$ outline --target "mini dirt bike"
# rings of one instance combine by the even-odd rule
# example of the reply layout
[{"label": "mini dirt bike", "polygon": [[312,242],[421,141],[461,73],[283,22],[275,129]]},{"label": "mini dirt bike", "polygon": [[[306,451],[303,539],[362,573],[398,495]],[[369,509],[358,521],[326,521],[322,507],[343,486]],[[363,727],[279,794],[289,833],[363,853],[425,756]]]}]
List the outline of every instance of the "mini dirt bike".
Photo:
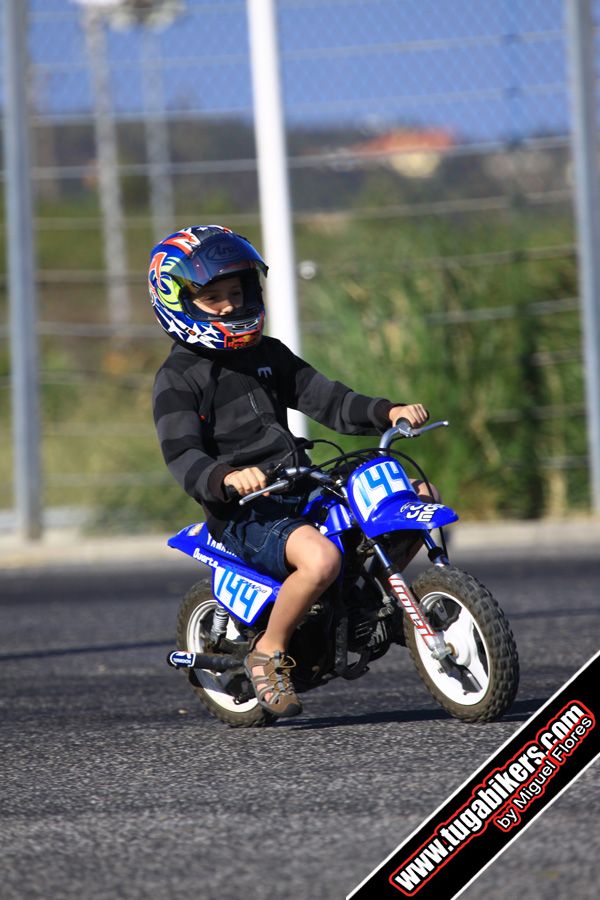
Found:
[{"label": "mini dirt bike", "polygon": [[[427,478],[414,460],[390,447],[396,438],[413,438],[449,422],[437,422],[416,430],[403,418],[382,435],[378,447],[349,453],[327,440],[339,453],[322,465],[285,467],[285,459],[269,473],[269,487],[237,500],[244,505],[264,493],[288,490],[303,484],[313,488],[302,514],[343,552],[343,568],[335,584],[313,606],[292,637],[288,651],[297,663],[290,676],[298,693],[323,685],[334,678],[355,679],[367,673],[369,664],[384,655],[393,643],[407,646],[419,675],[435,699],[453,716],[467,722],[487,722],[504,715],[516,695],[519,673],[517,650],[508,621],[489,591],[472,576],[449,564],[442,528],[458,519],[456,512],[441,503],[427,502],[417,495],[399,459],[412,464],[428,486]],[[167,543],[205,564],[212,572],[212,586],[203,580],[195,584],[181,602],[177,628],[178,650],[168,654],[169,665],[187,670],[194,690],[211,714],[229,725],[249,727],[270,724],[275,718],[259,704],[242,664],[252,638],[264,629],[281,584],[251,567],[211,537],[204,523],[185,527]],[[413,550],[423,543],[432,564],[409,585],[400,572]],[[439,528],[440,545],[431,534]]]}]

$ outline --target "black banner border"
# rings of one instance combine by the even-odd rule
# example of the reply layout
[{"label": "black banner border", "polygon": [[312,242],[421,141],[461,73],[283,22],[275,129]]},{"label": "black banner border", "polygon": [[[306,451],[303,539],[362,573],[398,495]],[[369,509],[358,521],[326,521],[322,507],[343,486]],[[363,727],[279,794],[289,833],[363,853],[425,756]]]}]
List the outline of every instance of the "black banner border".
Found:
[{"label": "black banner border", "polygon": [[[416,835],[430,824],[435,825],[438,813],[473,780],[488,771],[489,764],[513,741],[549,706],[589,667],[600,657],[600,649],[591,657],[541,706],[482,763],[480,767],[468,776],[454,792],[443,800],[433,813],[425,819],[404,839],[397,845],[381,863],[377,866],[345,897],[349,900],[377,873]],[[456,900],[483,872],[497,860],[512,843],[520,837],[541,814],[552,806],[556,799],[575,783],[579,778],[599,757],[595,756],[562,787],[560,791],[535,813],[530,820],[519,829],[514,835],[459,891],[452,896],[452,900]]]}]

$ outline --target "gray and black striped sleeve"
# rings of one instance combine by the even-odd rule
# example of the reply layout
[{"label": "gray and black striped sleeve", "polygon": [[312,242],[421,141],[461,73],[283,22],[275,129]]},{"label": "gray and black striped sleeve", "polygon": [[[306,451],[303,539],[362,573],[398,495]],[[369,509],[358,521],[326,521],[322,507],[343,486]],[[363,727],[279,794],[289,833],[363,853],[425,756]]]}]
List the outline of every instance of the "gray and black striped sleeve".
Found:
[{"label": "gray and black striped sleeve", "polygon": [[223,501],[222,483],[225,476],[233,470],[231,466],[217,461],[207,453],[203,445],[202,426],[199,414],[200,398],[177,370],[165,364],[158,372],[154,383],[153,398],[153,414],[162,453],[169,470],[176,480],[189,495],[199,502]]},{"label": "gray and black striped sleeve", "polygon": [[280,343],[279,351],[287,355],[285,366],[291,377],[287,383],[289,385],[288,406],[299,410],[319,422],[343,434],[377,434],[389,427],[388,413],[394,404],[387,399],[370,397],[356,392],[339,381],[332,381],[316,370],[308,363],[296,356],[284,345]]}]

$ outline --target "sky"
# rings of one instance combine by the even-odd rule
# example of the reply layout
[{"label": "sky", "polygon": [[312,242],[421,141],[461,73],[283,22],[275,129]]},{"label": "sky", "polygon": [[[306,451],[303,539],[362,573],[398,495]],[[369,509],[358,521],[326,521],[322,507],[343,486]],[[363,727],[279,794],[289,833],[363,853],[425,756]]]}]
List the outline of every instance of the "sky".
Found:
[{"label": "sky", "polygon": [[[400,125],[446,128],[462,141],[513,140],[540,133],[565,134],[569,129],[564,0],[277,0],[285,108],[288,123],[326,126],[348,124],[384,129]],[[245,3],[241,0],[184,0],[186,11],[169,28],[149,34],[139,27],[107,30],[113,105],[119,116],[140,115],[144,107],[144,83],[151,103],[165,102],[169,111],[193,115],[250,115],[252,102]],[[47,117],[90,115],[93,95],[81,10],[72,0],[30,0],[30,53],[34,64],[34,96],[39,116]]]}]

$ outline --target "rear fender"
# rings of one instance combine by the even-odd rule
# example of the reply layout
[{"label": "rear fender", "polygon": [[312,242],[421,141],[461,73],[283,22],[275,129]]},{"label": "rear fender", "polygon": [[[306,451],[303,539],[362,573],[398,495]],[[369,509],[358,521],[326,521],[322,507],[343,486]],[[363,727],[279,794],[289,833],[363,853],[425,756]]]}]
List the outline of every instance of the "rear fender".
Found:
[{"label": "rear fender", "polygon": [[168,545],[181,551],[209,567],[212,572],[212,589],[216,600],[236,618],[249,625],[253,624],[267,604],[275,601],[281,584],[265,574],[254,571],[238,557],[219,542],[212,538],[205,524],[195,524],[182,529],[178,534],[169,539]]}]

